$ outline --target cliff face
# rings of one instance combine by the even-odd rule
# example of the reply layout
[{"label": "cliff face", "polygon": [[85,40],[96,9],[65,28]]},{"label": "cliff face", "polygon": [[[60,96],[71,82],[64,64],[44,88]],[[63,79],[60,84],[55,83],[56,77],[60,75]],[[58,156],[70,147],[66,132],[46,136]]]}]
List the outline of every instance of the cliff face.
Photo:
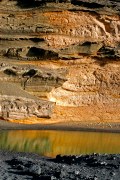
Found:
[{"label": "cliff face", "polygon": [[[73,0],[64,0],[58,1],[51,0],[47,1],[37,1],[31,0],[28,4],[28,1],[15,1],[2,0],[0,3],[0,59],[1,63],[0,72],[0,81],[16,83],[16,85],[20,85],[22,89],[37,96],[47,98],[47,100],[56,102],[56,105],[64,106],[67,108],[66,112],[70,112],[68,107],[74,107],[74,112],[79,109],[80,114],[76,112],[76,116],[79,120],[79,117],[95,108],[99,111],[99,109],[103,109],[104,113],[101,111],[95,114],[97,119],[114,120],[120,120],[119,107],[120,109],[120,2],[116,0],[112,1],[113,0]],[[89,114],[86,118],[87,120],[92,119],[93,115]],[[85,107],[86,111],[80,112]],[[74,119],[74,113],[72,115]]]},{"label": "cliff face", "polygon": [[46,100],[40,100],[23,90],[18,86],[14,85],[13,83],[5,82],[0,82],[0,117],[3,117],[1,118],[7,120],[18,119],[23,119],[31,117],[41,117],[48,118],[51,116],[51,112],[53,105],[53,103],[45,101]]}]

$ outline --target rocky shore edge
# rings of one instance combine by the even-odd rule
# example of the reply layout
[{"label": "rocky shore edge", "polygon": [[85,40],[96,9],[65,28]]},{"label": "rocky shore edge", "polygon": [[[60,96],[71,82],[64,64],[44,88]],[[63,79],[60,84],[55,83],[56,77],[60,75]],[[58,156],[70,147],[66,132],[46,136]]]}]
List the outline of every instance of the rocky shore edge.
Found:
[{"label": "rocky shore edge", "polygon": [[0,151],[0,179],[2,180],[4,179],[9,180],[7,179],[16,180],[26,180],[30,179],[35,180],[37,179],[42,180],[68,180],[72,179],[77,180],[107,180],[109,179],[118,180],[120,176],[120,154],[98,154],[84,155],[74,156],[76,155],[68,156],[64,156],[58,155],[54,158],[42,157],[36,154],[30,153],[20,153],[4,151]]}]

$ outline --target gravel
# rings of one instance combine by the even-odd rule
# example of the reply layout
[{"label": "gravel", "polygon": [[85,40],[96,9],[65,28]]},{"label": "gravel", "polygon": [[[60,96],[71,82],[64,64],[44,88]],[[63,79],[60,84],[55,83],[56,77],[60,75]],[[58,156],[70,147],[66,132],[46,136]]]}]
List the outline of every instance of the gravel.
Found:
[{"label": "gravel", "polygon": [[54,158],[42,157],[36,154],[30,153],[20,153],[4,151],[0,151],[0,180],[38,180],[36,179],[43,180],[76,180],[119,180],[120,176],[120,154],[102,154],[104,155],[98,154],[84,155],[74,156],[76,155],[68,156],[64,156],[58,155]]}]

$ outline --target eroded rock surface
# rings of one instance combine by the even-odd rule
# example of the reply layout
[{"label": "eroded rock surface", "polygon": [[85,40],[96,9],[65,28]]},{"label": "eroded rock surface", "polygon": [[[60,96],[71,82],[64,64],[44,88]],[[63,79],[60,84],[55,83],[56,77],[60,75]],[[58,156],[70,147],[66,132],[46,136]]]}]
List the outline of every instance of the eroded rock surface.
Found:
[{"label": "eroded rock surface", "polygon": [[[104,107],[110,107],[112,116],[115,113],[113,109],[116,107],[117,114],[119,114],[120,102],[120,2],[116,0],[54,0],[36,1],[32,0],[28,2],[24,0],[20,1],[14,0],[15,1],[2,0],[0,3],[0,59],[1,63],[0,70],[0,81],[11,82],[19,85],[25,90],[37,96],[56,102],[56,105],[80,107],[86,106],[87,108],[91,106]],[[110,112],[109,114],[108,120],[110,117]]]},{"label": "eroded rock surface", "polygon": [[53,103],[46,101],[42,100],[38,100],[36,97],[31,95],[25,91],[11,83],[5,83],[1,82],[0,85],[0,118],[7,120],[16,119],[22,119],[35,116],[40,117],[50,118],[51,114]]}]

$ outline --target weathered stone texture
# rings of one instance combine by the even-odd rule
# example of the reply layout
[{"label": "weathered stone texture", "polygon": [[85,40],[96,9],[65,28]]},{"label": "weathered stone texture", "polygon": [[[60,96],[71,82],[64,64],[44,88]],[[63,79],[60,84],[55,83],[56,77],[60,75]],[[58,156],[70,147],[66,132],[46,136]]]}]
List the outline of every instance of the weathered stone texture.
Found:
[{"label": "weathered stone texture", "polygon": [[0,82],[1,87],[0,88],[0,118],[7,120],[16,119],[22,119],[30,117],[35,117],[33,116],[39,117],[50,118],[53,105],[53,103],[47,101],[41,100],[39,100],[35,97],[24,91],[20,88],[11,83],[7,83]]},{"label": "weathered stone texture", "polygon": [[[120,105],[120,2],[116,0],[76,0],[66,1],[62,0],[58,1],[51,0],[47,1],[37,1],[31,0],[29,5],[27,1],[14,1],[2,0],[0,3],[0,59],[1,63],[0,70],[0,81],[10,82],[21,85],[21,88],[37,96],[47,98],[47,100],[54,101],[57,105],[66,106],[82,107],[84,106],[88,107],[93,106],[102,107],[109,106],[112,110],[115,106],[117,111],[119,111]],[[111,112],[113,115],[114,111]]]}]

